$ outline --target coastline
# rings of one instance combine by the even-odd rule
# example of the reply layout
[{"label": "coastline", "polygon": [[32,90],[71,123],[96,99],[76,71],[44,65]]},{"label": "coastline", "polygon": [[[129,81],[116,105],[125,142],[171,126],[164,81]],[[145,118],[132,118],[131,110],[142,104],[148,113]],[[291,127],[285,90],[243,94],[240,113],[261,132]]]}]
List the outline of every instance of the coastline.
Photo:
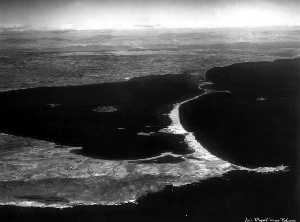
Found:
[{"label": "coastline", "polygon": [[[0,187],[2,203],[45,207],[49,206],[61,208],[87,204],[117,205],[135,201],[144,195],[162,190],[167,186],[182,186],[214,177],[218,177],[231,170],[231,166],[226,162],[216,158],[208,158],[207,152],[198,158],[184,158],[188,154],[195,152],[188,146],[192,142],[199,146],[190,133],[189,138],[182,134],[175,134],[161,131],[171,124],[168,114],[173,110],[173,105],[194,97],[203,91],[190,75],[167,75],[146,77],[133,79],[126,82],[72,87],[56,87],[31,89],[1,93],[0,100],[5,107],[0,111],[2,124],[0,129],[9,134],[3,137],[3,147],[6,154],[0,160],[4,167],[9,166],[1,175]],[[14,142],[19,136],[27,140],[25,149],[21,138],[21,146]],[[46,191],[43,186],[49,187]],[[8,135],[13,133],[16,137]],[[18,151],[19,146],[23,148]]]},{"label": "coastline", "polygon": [[[210,101],[216,102],[220,102],[218,108],[228,105],[228,100],[232,106],[230,93],[220,91],[201,94],[193,87],[191,91],[188,85],[187,90],[189,96],[182,97],[178,94],[178,98],[169,97],[171,103],[158,112],[154,110],[155,115],[164,117],[158,121],[154,119],[152,123],[164,123],[151,129],[158,129],[158,134],[163,133],[168,142],[174,139],[177,134],[178,141],[186,142],[177,151],[173,149],[159,150],[160,155],[154,156],[158,153],[147,154],[145,158],[140,158],[133,155],[134,158],[126,157],[129,162],[144,165],[138,161],[152,160],[169,155],[176,157],[182,157],[186,160],[201,165],[205,159],[211,165],[219,162],[217,166],[209,166],[214,169],[218,168],[214,175],[205,174],[207,178],[184,183],[179,183],[176,187],[176,181],[171,183],[163,182],[164,188],[153,190],[137,199],[137,204],[128,203],[118,206],[78,206],[61,210],[49,208],[31,208],[0,206],[0,214],[5,218],[10,218],[14,220],[19,220],[23,217],[31,218],[38,221],[41,217],[49,221],[76,218],[90,217],[89,220],[118,220],[126,218],[138,221],[142,219],[164,221],[171,219],[175,221],[188,220],[192,221],[201,219],[205,220],[218,221],[228,217],[232,221],[240,221],[248,217],[267,217],[271,215],[277,218],[286,217],[296,220],[298,203],[297,168],[292,165],[291,171],[286,171],[285,167],[274,163],[264,169],[262,163],[268,163],[267,158],[262,162],[240,165],[227,159],[228,155],[219,155],[212,149],[211,145],[200,132],[206,127],[215,131],[216,123],[222,118],[213,118],[216,113],[210,112],[216,106],[211,106]],[[34,111],[40,111],[40,105],[47,114],[49,106],[44,110],[44,104],[59,104],[43,94],[48,101],[41,99],[34,101],[33,105],[26,100],[18,106],[25,104],[27,108],[32,106]],[[8,101],[18,95],[8,93],[1,97],[8,105],[8,111],[3,114],[14,111],[9,119],[4,121],[11,121],[15,114],[21,114]],[[129,114],[133,109],[127,106],[118,105],[116,111],[100,113],[105,118],[110,116],[115,117],[119,110],[125,109]],[[62,112],[68,112],[73,113],[73,108],[87,108],[85,107],[74,107],[74,103],[72,102],[65,106],[50,107]],[[200,107],[206,107],[209,115],[199,115]],[[187,116],[195,121],[195,125],[188,124]],[[235,149],[230,153],[226,146],[224,151],[232,155],[236,155]],[[141,132],[140,128],[136,129],[137,124],[133,126],[135,134]],[[148,122],[144,121],[142,127],[146,132]],[[87,157],[92,155],[84,152],[79,154]],[[21,109],[30,115],[31,109]],[[17,123],[18,118],[14,124],[19,126],[27,122]],[[169,94],[179,86],[175,84]],[[139,107],[137,111],[143,111],[146,107]],[[139,116],[140,120],[148,119],[143,116]],[[185,148],[192,148],[195,152],[191,152]],[[196,112],[185,114],[190,110],[194,110]],[[28,97],[20,97],[18,101]],[[91,104],[88,109],[95,108]],[[229,122],[233,119],[224,118]],[[27,129],[21,129],[22,134]],[[170,164],[170,168],[174,168],[174,165]],[[254,103],[262,102],[260,99]],[[174,135],[169,138],[167,134]],[[116,105],[106,103],[104,105]],[[166,110],[172,110],[166,114]],[[45,136],[39,134],[39,138]],[[246,160],[251,159],[247,155]],[[132,100],[133,104],[138,101]],[[100,158],[95,155],[91,157]],[[263,150],[260,147],[259,153]],[[153,163],[160,166],[160,163]],[[221,97],[216,99],[216,95]],[[76,121],[79,116],[75,116]],[[234,160],[239,160],[240,156]],[[172,105],[173,109],[168,108]],[[8,99],[4,98],[8,95]],[[84,103],[84,99],[80,98]],[[210,104],[205,106],[202,104]],[[136,110],[133,114],[137,114]]]},{"label": "coastline", "polygon": [[[190,102],[197,101],[199,98],[204,97],[210,94],[221,93],[230,94],[230,91],[220,91],[209,89],[205,89],[205,91],[201,94],[173,105],[173,109],[171,111],[168,116],[171,120],[171,124],[166,128],[160,131],[167,132],[173,134],[180,134],[185,136],[184,140],[190,149],[194,151],[193,153],[184,155],[184,157],[189,158],[203,158],[208,159],[212,161],[223,161],[221,156],[216,156],[212,154],[201,144],[201,140],[197,139],[196,138],[193,132],[186,130],[182,124],[181,121],[182,116],[180,115],[181,107]],[[243,170],[255,172],[260,173],[269,173],[281,171],[289,171],[288,166],[280,165],[272,167],[261,165],[256,167],[248,168],[245,166],[241,166],[230,163],[225,160],[225,165],[234,170]]]},{"label": "coastline", "polygon": [[[219,177],[230,172],[235,171],[254,172],[264,174],[276,173],[281,171],[285,172],[288,170],[285,166],[267,167],[260,166],[252,169],[236,165],[223,160],[222,157],[217,157],[208,152],[195,137],[192,132],[186,131],[181,124],[179,114],[180,105],[199,99],[198,98],[207,94],[207,92],[180,102],[173,105],[173,108],[168,115],[172,123],[166,128],[159,130],[163,133],[178,135],[177,134],[184,136],[183,140],[186,144],[190,151],[186,154],[178,154],[170,152],[162,153],[160,155],[151,157],[133,160],[128,160],[128,163],[133,164],[173,164],[192,161],[196,165],[202,166],[203,161],[208,163],[211,165],[216,165],[216,174],[210,176],[196,179],[189,182],[185,182],[175,181],[169,184],[175,187],[185,186],[189,184],[198,183],[201,181],[211,180],[211,177]],[[32,195],[32,197],[28,195],[16,202],[8,202],[1,205],[14,205],[22,207],[59,208],[65,208],[74,207],[82,205],[90,206],[95,205],[116,205],[125,204],[129,202],[135,203],[146,194],[142,194],[136,199],[125,201],[118,203],[111,202],[106,204],[101,202],[86,201],[82,202],[63,202],[59,201],[55,204],[55,199],[59,200],[58,197],[45,197]],[[163,190],[166,188],[163,187],[158,190]],[[205,170],[200,168],[199,170]]]}]

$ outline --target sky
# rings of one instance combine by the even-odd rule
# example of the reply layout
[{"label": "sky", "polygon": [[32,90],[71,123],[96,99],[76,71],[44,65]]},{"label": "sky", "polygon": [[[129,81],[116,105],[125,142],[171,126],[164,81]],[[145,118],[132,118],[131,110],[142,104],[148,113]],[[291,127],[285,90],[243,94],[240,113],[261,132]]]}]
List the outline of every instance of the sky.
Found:
[{"label": "sky", "polygon": [[37,29],[131,29],[147,27],[158,28],[195,28],[218,27],[250,27],[273,26],[289,26],[300,25],[300,0],[0,0],[0,27],[25,27]]}]

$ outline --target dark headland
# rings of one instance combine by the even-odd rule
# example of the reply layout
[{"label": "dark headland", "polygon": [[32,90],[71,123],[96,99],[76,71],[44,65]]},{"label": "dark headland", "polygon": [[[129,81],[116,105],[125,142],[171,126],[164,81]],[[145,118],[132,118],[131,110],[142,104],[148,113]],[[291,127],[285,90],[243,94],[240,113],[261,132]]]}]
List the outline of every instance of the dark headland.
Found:
[{"label": "dark headland", "polygon": [[181,108],[181,119],[184,127],[188,130],[194,132],[197,139],[213,154],[231,162],[244,166],[256,167],[263,166],[277,166],[281,164],[296,168],[299,159],[300,111],[299,107],[300,91],[300,58],[286,60],[277,60],[273,62],[253,62],[236,64],[225,67],[217,67],[212,69],[207,72],[206,77],[207,81],[214,83],[209,89],[211,93],[200,97],[198,99],[185,104]]}]

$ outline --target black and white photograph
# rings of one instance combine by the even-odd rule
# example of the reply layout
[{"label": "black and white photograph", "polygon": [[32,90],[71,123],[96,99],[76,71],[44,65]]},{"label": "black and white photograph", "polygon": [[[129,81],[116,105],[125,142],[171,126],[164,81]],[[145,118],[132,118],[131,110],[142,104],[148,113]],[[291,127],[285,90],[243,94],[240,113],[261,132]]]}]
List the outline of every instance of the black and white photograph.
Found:
[{"label": "black and white photograph", "polygon": [[189,222],[300,222],[300,0],[0,0],[0,222],[9,222]]}]

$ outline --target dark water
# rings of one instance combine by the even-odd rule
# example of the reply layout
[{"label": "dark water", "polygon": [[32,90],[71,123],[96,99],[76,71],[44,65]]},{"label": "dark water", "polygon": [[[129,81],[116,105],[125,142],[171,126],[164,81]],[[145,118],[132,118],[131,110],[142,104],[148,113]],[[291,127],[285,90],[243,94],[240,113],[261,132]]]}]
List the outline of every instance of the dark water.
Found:
[{"label": "dark water", "polygon": [[[203,92],[198,87],[198,78],[187,75],[167,75],[161,76],[142,77],[118,83],[107,83],[95,85],[64,87],[37,88],[24,90],[6,92],[0,93],[0,101],[3,108],[0,112],[1,131],[10,134],[51,141],[64,145],[82,147],[81,154],[104,159],[129,159],[151,157],[170,151],[180,154],[190,152],[189,148],[183,143],[184,136],[164,133],[158,131],[168,126],[170,121],[167,115],[175,103]],[[155,132],[148,136],[147,132]],[[114,107],[110,110],[104,107]]]}]

